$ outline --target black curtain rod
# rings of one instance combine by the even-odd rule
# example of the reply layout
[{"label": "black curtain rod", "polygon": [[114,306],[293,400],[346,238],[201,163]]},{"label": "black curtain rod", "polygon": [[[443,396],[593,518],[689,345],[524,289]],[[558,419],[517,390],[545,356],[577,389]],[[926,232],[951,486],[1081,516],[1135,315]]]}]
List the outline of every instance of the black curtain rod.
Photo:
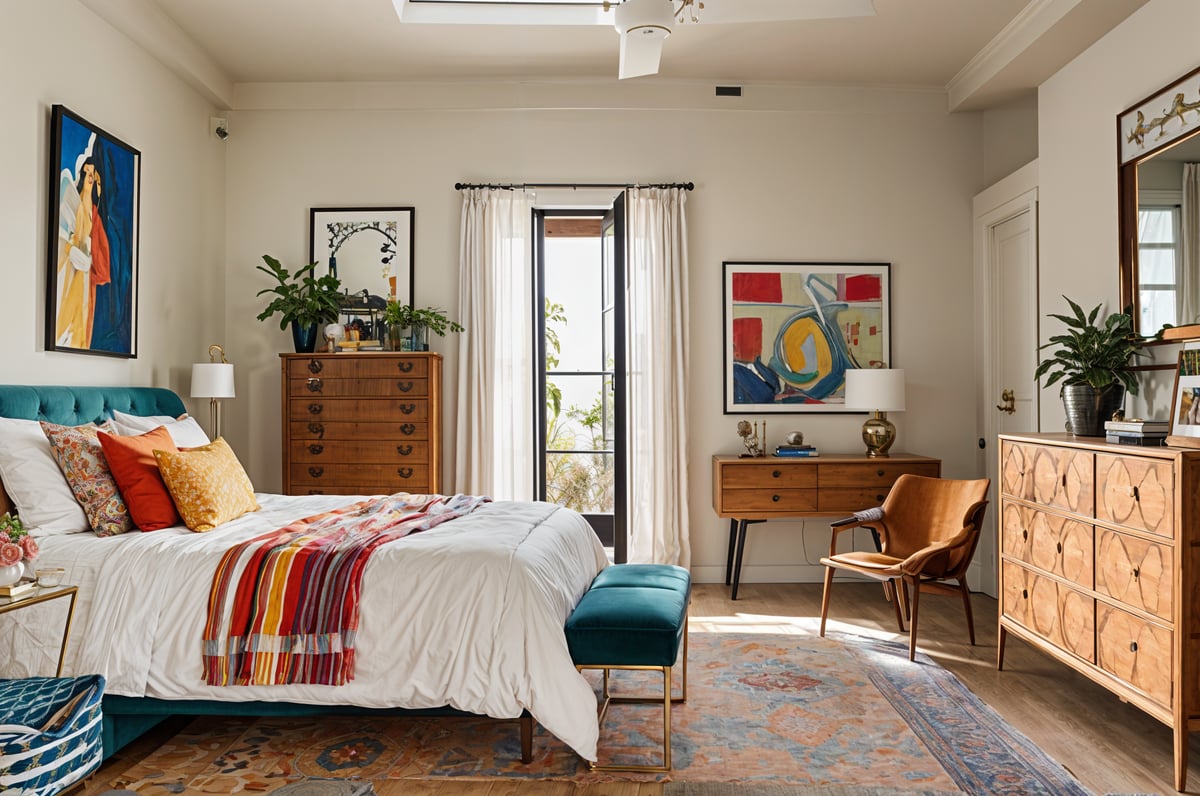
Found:
[{"label": "black curtain rod", "polygon": [[485,184],[455,183],[455,190],[482,188],[513,190],[519,189],[554,188],[579,189],[632,188],[679,188],[689,191],[694,190],[694,182],[680,183],[623,184],[591,184],[569,183],[533,183],[511,184]]}]

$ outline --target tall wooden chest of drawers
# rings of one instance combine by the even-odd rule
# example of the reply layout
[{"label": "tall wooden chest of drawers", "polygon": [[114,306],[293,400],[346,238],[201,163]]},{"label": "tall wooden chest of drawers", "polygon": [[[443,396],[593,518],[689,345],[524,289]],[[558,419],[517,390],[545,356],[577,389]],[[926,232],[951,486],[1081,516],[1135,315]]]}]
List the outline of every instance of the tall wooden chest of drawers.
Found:
[{"label": "tall wooden chest of drawers", "polygon": [[1098,438],[1082,438],[1064,434],[1001,435],[1000,440],[1000,611],[997,667],[1002,669],[1006,634],[1014,634],[1173,728],[1176,788],[1183,790],[1186,781],[1188,732],[1200,727],[1200,488],[1200,450],[1106,444]]},{"label": "tall wooden chest of drawers", "polygon": [[388,494],[396,492],[435,493],[440,489],[441,443],[441,355],[434,353],[363,353],[282,354],[282,430],[283,490],[285,494]]}]

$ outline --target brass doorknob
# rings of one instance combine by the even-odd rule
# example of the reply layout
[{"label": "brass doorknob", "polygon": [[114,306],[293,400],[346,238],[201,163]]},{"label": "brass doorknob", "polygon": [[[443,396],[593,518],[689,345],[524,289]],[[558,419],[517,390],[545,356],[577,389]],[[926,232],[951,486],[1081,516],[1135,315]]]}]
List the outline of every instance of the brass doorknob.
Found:
[{"label": "brass doorknob", "polygon": [[999,404],[995,407],[1000,411],[1010,415],[1016,412],[1015,403],[1015,392],[1011,389],[1003,389],[1001,397],[1003,404]]}]

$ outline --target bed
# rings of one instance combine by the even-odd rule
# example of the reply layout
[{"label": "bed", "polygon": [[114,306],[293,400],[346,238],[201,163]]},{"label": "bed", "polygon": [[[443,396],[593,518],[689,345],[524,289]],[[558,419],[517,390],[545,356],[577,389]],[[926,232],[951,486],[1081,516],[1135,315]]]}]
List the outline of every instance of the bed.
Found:
[{"label": "bed", "polygon": [[[277,715],[369,711],[461,712],[522,721],[523,757],[528,757],[530,718],[589,760],[596,760],[597,724],[595,695],[571,661],[563,631],[565,618],[607,561],[599,541],[579,514],[555,505],[535,502],[491,502],[464,516],[380,547],[369,559],[362,577],[361,615],[354,680],[339,686],[305,684],[230,686],[204,685],[200,643],[215,566],[228,546],[302,518],[360,499],[341,496],[289,496],[258,494],[261,509],[201,534],[177,526],[148,533],[135,531],[102,538],[91,532],[39,535],[39,566],[63,566],[67,581],[81,587],[63,674],[99,673],[105,676],[106,756],[169,714]],[[0,385],[0,417],[77,425],[105,420],[116,410],[136,415],[178,415],[186,411],[177,394],[159,388],[79,388]],[[28,676],[42,670],[56,657],[61,614],[54,614],[50,603],[10,614],[0,626],[0,646],[13,650],[8,660],[0,659],[0,677]],[[0,511],[9,507],[8,497],[0,484]]]}]

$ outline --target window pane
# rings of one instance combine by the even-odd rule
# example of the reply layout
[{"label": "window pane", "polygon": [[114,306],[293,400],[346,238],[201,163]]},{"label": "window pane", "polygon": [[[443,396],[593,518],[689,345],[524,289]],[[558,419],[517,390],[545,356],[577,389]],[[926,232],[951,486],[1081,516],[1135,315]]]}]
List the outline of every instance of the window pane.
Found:
[{"label": "window pane", "polygon": [[613,490],[614,479],[612,454],[603,453],[572,454],[571,453],[547,453],[547,501],[564,505],[582,513],[612,513],[614,509]]},{"label": "window pane", "polygon": [[1156,208],[1146,209],[1139,209],[1139,243],[1174,243],[1174,208]]},{"label": "window pane", "polygon": [[550,334],[555,333],[559,342],[558,363],[553,369],[561,371],[597,371],[603,368],[601,321],[602,299],[599,238],[546,238],[545,243],[545,295],[548,308],[561,307],[555,320],[548,310],[547,325],[547,353],[554,354]]},{"label": "window pane", "polygon": [[1164,324],[1176,325],[1175,290],[1149,290],[1143,289],[1139,291],[1140,301],[1140,310],[1139,327],[1143,334],[1153,334],[1162,328]]},{"label": "window pane", "polygon": [[[602,450],[607,448],[604,425],[605,397],[601,391],[607,379],[601,376],[576,376],[559,374],[547,378],[548,391],[551,384],[561,398],[557,415],[552,405],[547,406],[546,450]],[[606,398],[611,402],[611,390]]]},{"label": "window pane", "polygon": [[1138,255],[1138,262],[1139,282],[1144,285],[1172,286],[1176,281],[1176,273],[1175,252],[1174,248],[1163,249],[1155,248],[1140,248]]}]

